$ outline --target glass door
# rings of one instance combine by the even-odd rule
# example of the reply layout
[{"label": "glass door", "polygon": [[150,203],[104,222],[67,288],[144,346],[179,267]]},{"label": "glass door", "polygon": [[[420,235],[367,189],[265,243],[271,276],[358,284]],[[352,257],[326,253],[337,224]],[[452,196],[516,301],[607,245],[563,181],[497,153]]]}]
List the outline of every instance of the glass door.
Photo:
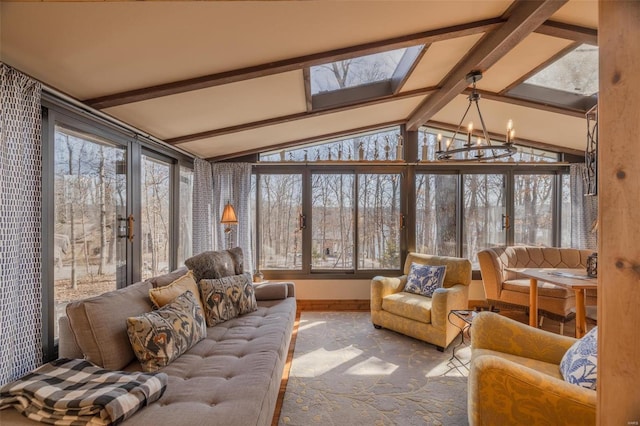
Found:
[{"label": "glass door", "polygon": [[507,231],[510,225],[506,209],[505,183],[507,177],[503,174],[464,174],[463,179],[463,235],[463,256],[471,261],[474,269],[479,269],[479,264],[477,258],[477,252],[482,249],[506,244]]},{"label": "glass door", "polygon": [[70,302],[100,294],[127,285],[127,242],[133,238],[132,223],[127,213],[127,148],[92,135],[56,126],[54,146],[55,155],[54,164],[54,260],[54,336],[58,336],[58,318],[64,315],[66,305]]}]

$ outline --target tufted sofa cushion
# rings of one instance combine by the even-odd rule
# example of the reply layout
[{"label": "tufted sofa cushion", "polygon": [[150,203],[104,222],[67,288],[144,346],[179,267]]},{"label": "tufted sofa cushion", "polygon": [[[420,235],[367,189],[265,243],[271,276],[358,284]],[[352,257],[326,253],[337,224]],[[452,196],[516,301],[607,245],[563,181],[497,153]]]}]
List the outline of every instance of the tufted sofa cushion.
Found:
[{"label": "tufted sofa cushion", "polygon": [[[282,374],[286,360],[296,312],[296,301],[290,297],[284,300],[260,301],[258,310],[207,329],[207,337],[166,367],[160,370],[169,376],[167,390],[161,399],[138,413],[127,422],[138,426],[157,426],[161,418],[163,424],[245,426],[250,425],[270,425],[273,416]],[[141,367],[135,362],[126,368],[137,371]]]}]

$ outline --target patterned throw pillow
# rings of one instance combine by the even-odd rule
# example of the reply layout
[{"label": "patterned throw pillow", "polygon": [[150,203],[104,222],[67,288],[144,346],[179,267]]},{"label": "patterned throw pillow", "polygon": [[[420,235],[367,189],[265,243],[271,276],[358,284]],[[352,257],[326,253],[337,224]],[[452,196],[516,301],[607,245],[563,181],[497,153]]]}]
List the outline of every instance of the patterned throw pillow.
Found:
[{"label": "patterned throw pillow", "polygon": [[151,300],[156,307],[161,307],[169,303],[181,294],[187,291],[191,291],[204,313],[204,308],[200,299],[199,290],[192,271],[187,271],[186,273],[171,283],[165,286],[149,289],[149,295]]},{"label": "patterned throw pillow", "polygon": [[435,290],[442,287],[446,271],[446,266],[434,266],[412,263],[410,269],[404,291],[421,295],[431,298]]},{"label": "patterned throw pillow", "polygon": [[560,371],[565,381],[590,389],[596,390],[597,366],[597,325],[580,339],[571,346],[564,355],[560,364]]},{"label": "patterned throw pillow", "polygon": [[251,276],[249,273],[214,279],[204,279],[200,280],[199,284],[202,300],[204,305],[207,324],[210,327],[238,316],[247,313],[257,310],[257,305]]},{"label": "patterned throw pillow", "polygon": [[145,372],[153,372],[169,364],[206,336],[206,324],[201,308],[191,291],[186,291],[177,297],[170,303],[154,311],[135,317],[128,317],[127,322],[127,332],[134,352]]}]

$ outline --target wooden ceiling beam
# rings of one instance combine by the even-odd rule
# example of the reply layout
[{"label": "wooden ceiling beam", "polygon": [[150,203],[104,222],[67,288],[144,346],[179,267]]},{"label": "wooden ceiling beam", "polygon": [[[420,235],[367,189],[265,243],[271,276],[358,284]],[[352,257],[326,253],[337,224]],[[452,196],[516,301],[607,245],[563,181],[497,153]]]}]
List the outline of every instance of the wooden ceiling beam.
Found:
[{"label": "wooden ceiling beam", "polygon": [[589,28],[548,20],[535,30],[534,32],[550,36],[572,40],[584,44],[596,45],[598,44],[597,40],[598,34],[597,30]]},{"label": "wooden ceiling beam", "polygon": [[101,109],[197,90],[300,69],[329,62],[337,61],[357,56],[367,55],[385,51],[429,43],[491,31],[503,24],[505,18],[493,18],[474,22],[437,29],[339,49],[287,59],[245,68],[212,74],[194,78],[142,88],[85,100],[84,103],[96,109]]},{"label": "wooden ceiling beam", "polygon": [[424,96],[436,90],[436,87],[428,87],[409,91],[374,99],[318,110],[298,113],[251,122],[182,136],[166,139],[165,142],[171,145],[177,145],[198,140],[220,136],[243,131],[249,130],[315,117],[378,104],[405,99],[417,96]]},{"label": "wooden ceiling beam", "polygon": [[517,1],[505,14],[506,22],[492,32],[486,34],[476,45],[454,68],[440,84],[441,89],[425,100],[409,117],[407,124],[407,130],[416,130],[459,94],[463,92],[468,85],[465,77],[469,72],[474,70],[485,71],[495,63],[553,15],[560,8],[569,0],[538,0],[536,1]]}]

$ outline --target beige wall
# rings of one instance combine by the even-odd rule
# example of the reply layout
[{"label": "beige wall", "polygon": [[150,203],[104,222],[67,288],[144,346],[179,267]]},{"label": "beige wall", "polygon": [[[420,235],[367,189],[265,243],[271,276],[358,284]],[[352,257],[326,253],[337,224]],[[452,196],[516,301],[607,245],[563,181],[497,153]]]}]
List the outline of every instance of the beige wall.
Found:
[{"label": "beige wall", "polygon": [[[349,300],[370,299],[370,280],[294,280],[296,284],[296,297],[301,300]],[[473,280],[470,286],[469,300],[485,300],[485,295],[481,280]]]}]

